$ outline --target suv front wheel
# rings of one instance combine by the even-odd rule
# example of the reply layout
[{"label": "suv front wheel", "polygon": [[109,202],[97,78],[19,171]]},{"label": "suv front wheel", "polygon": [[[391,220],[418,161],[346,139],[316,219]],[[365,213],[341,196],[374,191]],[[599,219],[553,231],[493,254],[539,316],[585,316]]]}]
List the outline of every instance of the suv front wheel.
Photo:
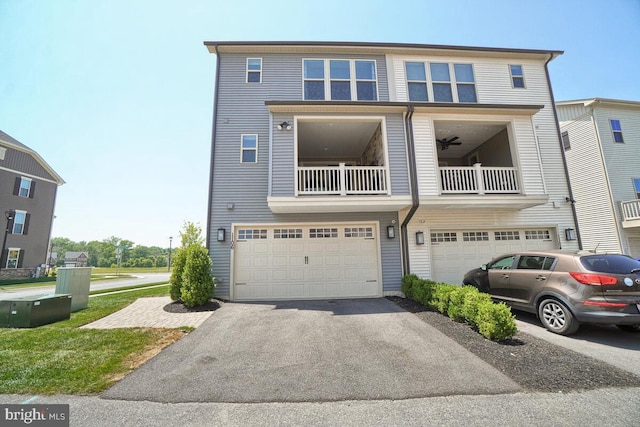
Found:
[{"label": "suv front wheel", "polygon": [[570,310],[565,305],[554,299],[546,299],[541,302],[538,308],[538,315],[544,327],[550,331],[562,335],[570,335],[576,332],[580,326],[578,321],[573,316]]}]

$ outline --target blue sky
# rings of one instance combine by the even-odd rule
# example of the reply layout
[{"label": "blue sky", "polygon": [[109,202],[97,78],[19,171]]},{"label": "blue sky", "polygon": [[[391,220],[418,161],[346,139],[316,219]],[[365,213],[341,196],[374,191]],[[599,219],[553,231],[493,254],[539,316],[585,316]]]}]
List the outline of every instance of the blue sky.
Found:
[{"label": "blue sky", "polygon": [[549,65],[556,100],[602,97],[640,101],[640,0],[487,0],[321,1],[246,1],[26,0],[0,0],[0,129],[39,152],[67,182],[58,191],[53,236],[81,240],[101,240],[113,235],[144,245],[168,246],[168,236],[177,237],[184,221],[196,222],[206,229],[207,199],[215,61],[202,44],[206,40],[279,40],[390,42],[562,50],[566,52]]}]

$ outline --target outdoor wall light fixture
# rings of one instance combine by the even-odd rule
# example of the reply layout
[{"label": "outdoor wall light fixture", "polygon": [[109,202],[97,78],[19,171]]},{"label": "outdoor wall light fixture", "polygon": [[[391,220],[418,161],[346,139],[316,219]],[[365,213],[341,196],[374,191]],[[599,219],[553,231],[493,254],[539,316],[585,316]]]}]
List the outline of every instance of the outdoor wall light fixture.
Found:
[{"label": "outdoor wall light fixture", "polygon": [[416,244],[419,245],[424,245],[425,241],[424,238],[424,234],[422,231],[418,231],[417,233],[416,231]]},{"label": "outdoor wall light fixture", "polygon": [[284,122],[278,124],[277,127],[280,130],[287,130],[287,131],[292,129],[292,125],[286,121],[282,121]]},{"label": "outdoor wall light fixture", "polygon": [[226,241],[225,240],[225,229],[223,228],[219,228],[217,231],[217,241],[222,242]]},{"label": "outdoor wall light fixture", "polygon": [[395,229],[393,225],[389,225],[388,227],[387,225],[387,236],[390,240],[391,239],[395,238]]},{"label": "outdoor wall light fixture", "polygon": [[565,228],[565,236],[567,241],[573,241],[577,239],[577,237],[575,229],[571,228],[567,228],[566,230]]}]

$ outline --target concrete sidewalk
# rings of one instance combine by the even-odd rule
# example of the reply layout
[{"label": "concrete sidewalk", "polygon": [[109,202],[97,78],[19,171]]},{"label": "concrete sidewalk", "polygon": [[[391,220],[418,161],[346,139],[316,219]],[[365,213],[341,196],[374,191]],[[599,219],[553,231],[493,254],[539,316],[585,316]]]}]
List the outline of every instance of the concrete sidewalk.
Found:
[{"label": "concrete sidewalk", "polygon": [[512,393],[522,390],[516,383],[426,323],[386,299],[295,301],[248,304],[226,303],[198,328],[163,351],[103,394],[102,398],[164,402],[324,402],[328,401],[398,399],[458,394],[469,395]]},{"label": "concrete sidewalk", "polygon": [[162,309],[173,301],[168,297],[146,297],[136,300],[135,302],[121,310],[84,326],[80,328],[105,329],[138,327],[159,328],[177,328],[185,326],[192,327],[198,327],[214,312],[210,311],[183,313],[171,313]]}]

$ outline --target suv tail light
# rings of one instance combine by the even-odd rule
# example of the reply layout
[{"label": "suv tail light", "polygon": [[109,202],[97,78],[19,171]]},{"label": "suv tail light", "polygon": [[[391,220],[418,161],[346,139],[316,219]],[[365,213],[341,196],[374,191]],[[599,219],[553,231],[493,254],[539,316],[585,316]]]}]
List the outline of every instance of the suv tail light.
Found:
[{"label": "suv tail light", "polygon": [[576,280],[581,283],[587,285],[615,285],[617,282],[617,278],[615,277],[604,275],[587,273],[575,272],[568,273]]}]

